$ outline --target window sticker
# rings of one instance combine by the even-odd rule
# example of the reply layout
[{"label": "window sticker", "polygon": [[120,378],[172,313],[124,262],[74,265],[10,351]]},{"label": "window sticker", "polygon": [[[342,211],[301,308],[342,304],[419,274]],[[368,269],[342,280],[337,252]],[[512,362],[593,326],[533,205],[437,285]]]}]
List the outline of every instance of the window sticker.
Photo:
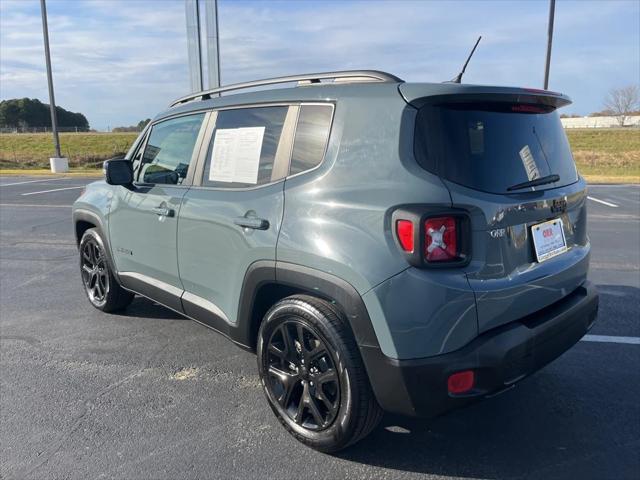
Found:
[{"label": "window sticker", "polygon": [[209,181],[219,182],[257,184],[258,178],[258,171],[265,127],[248,127],[229,129],[220,129],[216,130],[210,162]]},{"label": "window sticker", "polygon": [[521,159],[529,180],[535,180],[541,176],[538,168],[531,151],[528,145],[526,145],[519,151],[519,155]]}]

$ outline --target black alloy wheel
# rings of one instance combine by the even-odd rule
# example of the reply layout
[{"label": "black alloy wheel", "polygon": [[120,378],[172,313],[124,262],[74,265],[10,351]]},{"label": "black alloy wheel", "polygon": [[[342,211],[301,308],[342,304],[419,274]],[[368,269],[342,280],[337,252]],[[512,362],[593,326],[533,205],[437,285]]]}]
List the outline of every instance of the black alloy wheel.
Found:
[{"label": "black alloy wheel", "polygon": [[376,427],[382,416],[382,411],[376,401],[353,334],[344,314],[336,304],[310,295],[298,294],[278,300],[264,316],[259,328],[256,348],[258,368],[263,388],[270,407],[284,428],[299,441],[312,448],[327,453],[335,452],[347,447],[363,438]]},{"label": "black alloy wheel", "polygon": [[104,312],[114,312],[126,308],[134,298],[134,294],[122,288],[114,274],[102,238],[95,227],[85,231],[80,241],[79,247],[81,276],[85,292],[91,304],[96,308]]},{"label": "black alloy wheel", "polygon": [[108,268],[106,264],[106,259],[101,247],[93,237],[84,242],[81,248],[81,267],[82,278],[88,296],[91,302],[97,306],[104,304],[108,294],[110,285]]},{"label": "black alloy wheel", "polygon": [[340,406],[340,383],[334,361],[326,343],[320,335],[296,319],[283,321],[272,333],[267,345],[267,354],[264,358],[267,375],[266,387],[289,417],[297,424],[312,431],[324,430],[332,424],[336,417]]}]

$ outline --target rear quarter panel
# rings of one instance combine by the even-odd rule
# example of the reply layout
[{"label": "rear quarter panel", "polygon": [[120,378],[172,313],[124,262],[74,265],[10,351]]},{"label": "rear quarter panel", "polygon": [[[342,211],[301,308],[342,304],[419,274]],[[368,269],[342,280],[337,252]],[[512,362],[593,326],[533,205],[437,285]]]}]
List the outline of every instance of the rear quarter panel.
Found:
[{"label": "rear quarter panel", "polygon": [[[362,295],[383,353],[393,358],[415,358],[449,350],[465,343],[477,333],[474,298],[463,271],[459,269],[446,273],[430,271],[414,272],[396,246],[392,233],[391,214],[398,206],[408,204],[431,204],[450,207],[450,195],[441,180],[418,166],[413,157],[413,137],[416,110],[404,102],[398,93],[384,85],[379,88],[354,89],[336,102],[333,126],[324,162],[319,168],[287,179],[285,185],[285,210],[277,248],[277,261],[299,264],[332,274],[348,282]],[[450,304],[455,311],[450,318],[441,307],[460,293],[462,301]],[[428,309],[422,308],[431,301]]]}]

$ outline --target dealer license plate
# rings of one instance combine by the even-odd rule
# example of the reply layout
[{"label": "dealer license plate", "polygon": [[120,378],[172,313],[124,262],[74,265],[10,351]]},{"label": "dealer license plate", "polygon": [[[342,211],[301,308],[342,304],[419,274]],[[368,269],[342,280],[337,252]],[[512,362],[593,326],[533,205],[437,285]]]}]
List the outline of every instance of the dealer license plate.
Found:
[{"label": "dealer license plate", "polygon": [[542,262],[565,252],[567,249],[562,220],[558,218],[531,227],[535,250],[538,262]]}]

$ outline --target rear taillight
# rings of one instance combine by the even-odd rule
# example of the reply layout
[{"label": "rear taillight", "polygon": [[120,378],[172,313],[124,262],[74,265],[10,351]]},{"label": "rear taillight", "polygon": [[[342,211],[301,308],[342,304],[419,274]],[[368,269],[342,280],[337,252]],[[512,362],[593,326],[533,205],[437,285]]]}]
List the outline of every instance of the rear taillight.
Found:
[{"label": "rear taillight", "polygon": [[392,219],[393,233],[396,245],[411,265],[421,268],[448,268],[467,265],[470,259],[471,232],[469,215],[464,211],[455,209],[442,209],[419,205],[412,205],[399,208],[393,212]]},{"label": "rear taillight", "polygon": [[458,249],[458,234],[455,217],[443,217],[429,218],[424,222],[425,244],[425,258],[427,262],[440,262],[455,261],[459,260]]},{"label": "rear taillight", "polygon": [[396,223],[396,231],[399,243],[401,247],[405,252],[410,253],[414,252],[414,228],[412,220],[398,220]]}]

